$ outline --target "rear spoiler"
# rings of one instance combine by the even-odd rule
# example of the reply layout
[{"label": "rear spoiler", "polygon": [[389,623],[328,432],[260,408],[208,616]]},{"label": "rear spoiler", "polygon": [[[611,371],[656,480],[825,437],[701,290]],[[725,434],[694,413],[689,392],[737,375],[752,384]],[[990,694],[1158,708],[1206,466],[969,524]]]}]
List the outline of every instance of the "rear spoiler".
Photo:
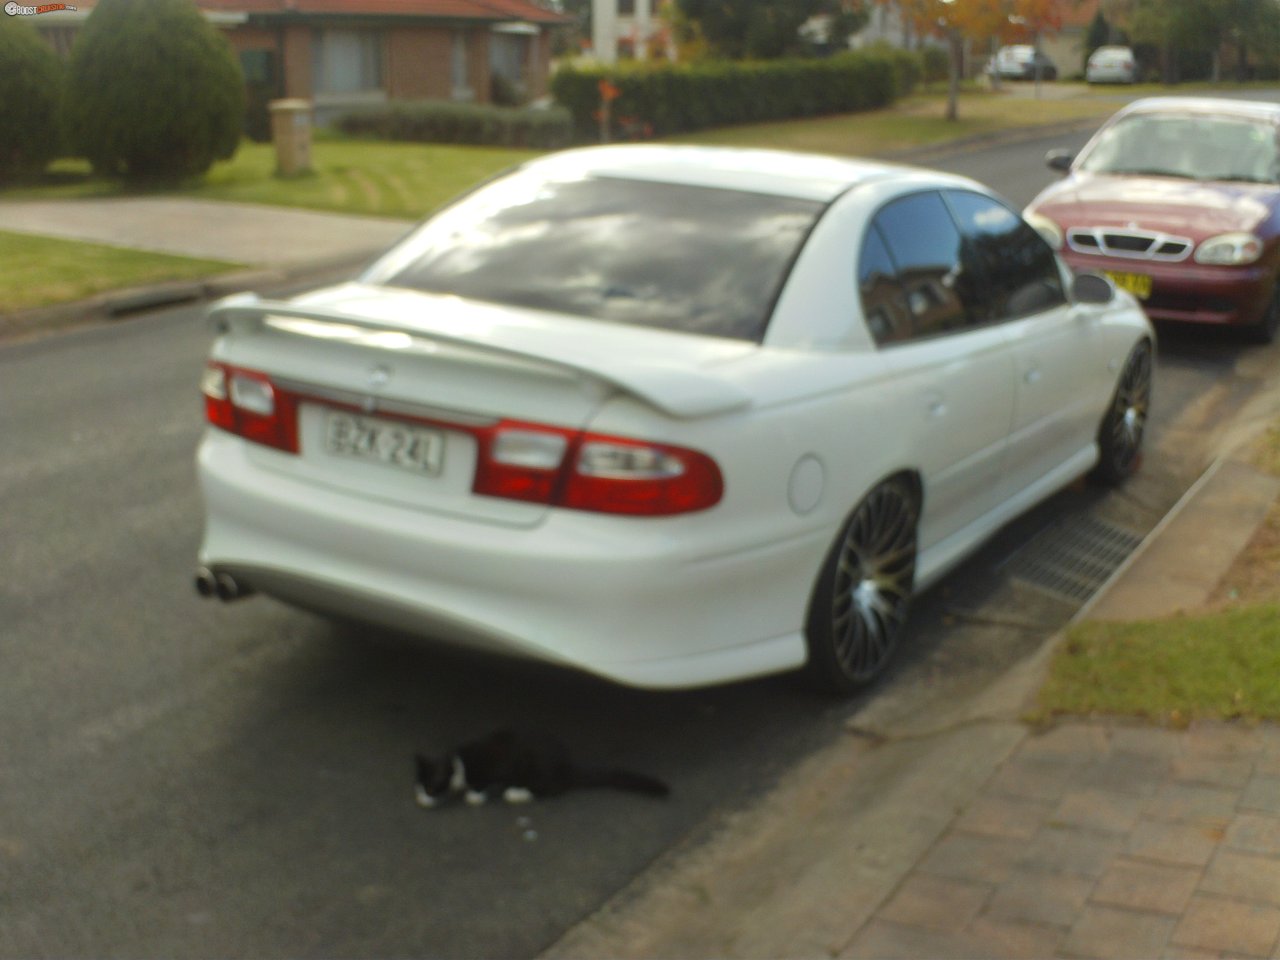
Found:
[{"label": "rear spoiler", "polygon": [[531,360],[607,383],[642,400],[666,414],[681,419],[692,419],[728,413],[749,406],[752,398],[743,388],[726,380],[698,370],[631,361],[625,358],[575,357],[560,348],[548,353],[523,344],[519,346],[476,339],[435,329],[427,319],[420,318],[411,323],[397,323],[341,311],[263,299],[250,292],[224,297],[210,308],[207,318],[218,332],[246,331],[261,326],[268,317],[285,317],[379,331],[401,332],[433,341],[527,361]]}]

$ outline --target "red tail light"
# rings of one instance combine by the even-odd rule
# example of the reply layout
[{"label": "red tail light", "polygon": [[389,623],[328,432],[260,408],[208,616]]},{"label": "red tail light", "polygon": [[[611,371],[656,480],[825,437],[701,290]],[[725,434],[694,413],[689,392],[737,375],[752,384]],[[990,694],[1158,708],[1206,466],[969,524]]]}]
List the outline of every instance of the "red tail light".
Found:
[{"label": "red tail light", "polygon": [[291,453],[298,453],[296,399],[291,395],[277,389],[266,375],[259,373],[209,361],[202,376],[202,389],[205,399],[206,419],[213,425],[249,440]]},{"label": "red tail light", "polygon": [[[477,494],[595,512],[640,516],[665,516],[704,510],[718,503],[723,494],[723,479],[716,462],[705,454],[686,448],[517,421],[503,421],[494,426],[482,428],[423,419],[422,423],[470,434],[476,438],[478,453],[472,490]],[[201,378],[208,423],[251,441],[298,454],[298,406],[309,398],[280,388],[263,373],[209,361]]]},{"label": "red tail light", "polygon": [[723,493],[723,481],[716,463],[704,454],[680,447],[646,443],[628,439],[587,434],[581,438],[560,504],[575,509],[633,515],[673,515],[705,509],[719,502]]},{"label": "red tail light", "polygon": [[483,432],[473,492],[587,511],[638,516],[676,515],[709,508],[721,500],[724,484],[718,467],[710,457],[687,448],[506,421]]}]

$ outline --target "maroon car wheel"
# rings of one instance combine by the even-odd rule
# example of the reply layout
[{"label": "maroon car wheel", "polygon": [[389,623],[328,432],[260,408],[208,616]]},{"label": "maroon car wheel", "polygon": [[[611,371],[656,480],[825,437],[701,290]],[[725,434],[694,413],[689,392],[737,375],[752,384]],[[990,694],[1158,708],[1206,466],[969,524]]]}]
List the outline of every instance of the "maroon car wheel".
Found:
[{"label": "maroon car wheel", "polygon": [[1280,280],[1278,280],[1270,303],[1259,324],[1249,329],[1247,334],[1252,342],[1264,344],[1273,342],[1280,331]]}]

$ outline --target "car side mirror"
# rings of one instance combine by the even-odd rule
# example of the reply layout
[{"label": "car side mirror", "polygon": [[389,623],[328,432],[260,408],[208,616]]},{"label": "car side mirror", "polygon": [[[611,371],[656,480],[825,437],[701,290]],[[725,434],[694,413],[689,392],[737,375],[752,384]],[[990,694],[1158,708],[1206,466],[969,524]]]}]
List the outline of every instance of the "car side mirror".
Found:
[{"label": "car side mirror", "polygon": [[1048,152],[1045,159],[1047,166],[1055,170],[1062,172],[1068,172],[1074,159],[1074,155],[1071,151],[1062,149],[1055,149]]},{"label": "car side mirror", "polygon": [[1108,278],[1099,274],[1091,273],[1082,273],[1075,276],[1072,286],[1071,293],[1073,302],[1099,305],[1110,303],[1114,298],[1116,289],[1112,281]]}]

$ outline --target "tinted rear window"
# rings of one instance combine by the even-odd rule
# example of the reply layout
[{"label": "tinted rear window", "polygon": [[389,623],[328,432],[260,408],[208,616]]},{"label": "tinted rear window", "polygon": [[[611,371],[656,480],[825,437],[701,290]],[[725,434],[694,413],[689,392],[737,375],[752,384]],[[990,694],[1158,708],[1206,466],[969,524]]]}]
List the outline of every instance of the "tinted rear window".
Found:
[{"label": "tinted rear window", "polygon": [[791,263],[823,206],[812,201],[712,188],[607,178],[551,182],[520,172],[489,185],[436,216],[375,267],[367,279],[378,283],[607,321],[755,341],[762,339],[774,301]]}]

